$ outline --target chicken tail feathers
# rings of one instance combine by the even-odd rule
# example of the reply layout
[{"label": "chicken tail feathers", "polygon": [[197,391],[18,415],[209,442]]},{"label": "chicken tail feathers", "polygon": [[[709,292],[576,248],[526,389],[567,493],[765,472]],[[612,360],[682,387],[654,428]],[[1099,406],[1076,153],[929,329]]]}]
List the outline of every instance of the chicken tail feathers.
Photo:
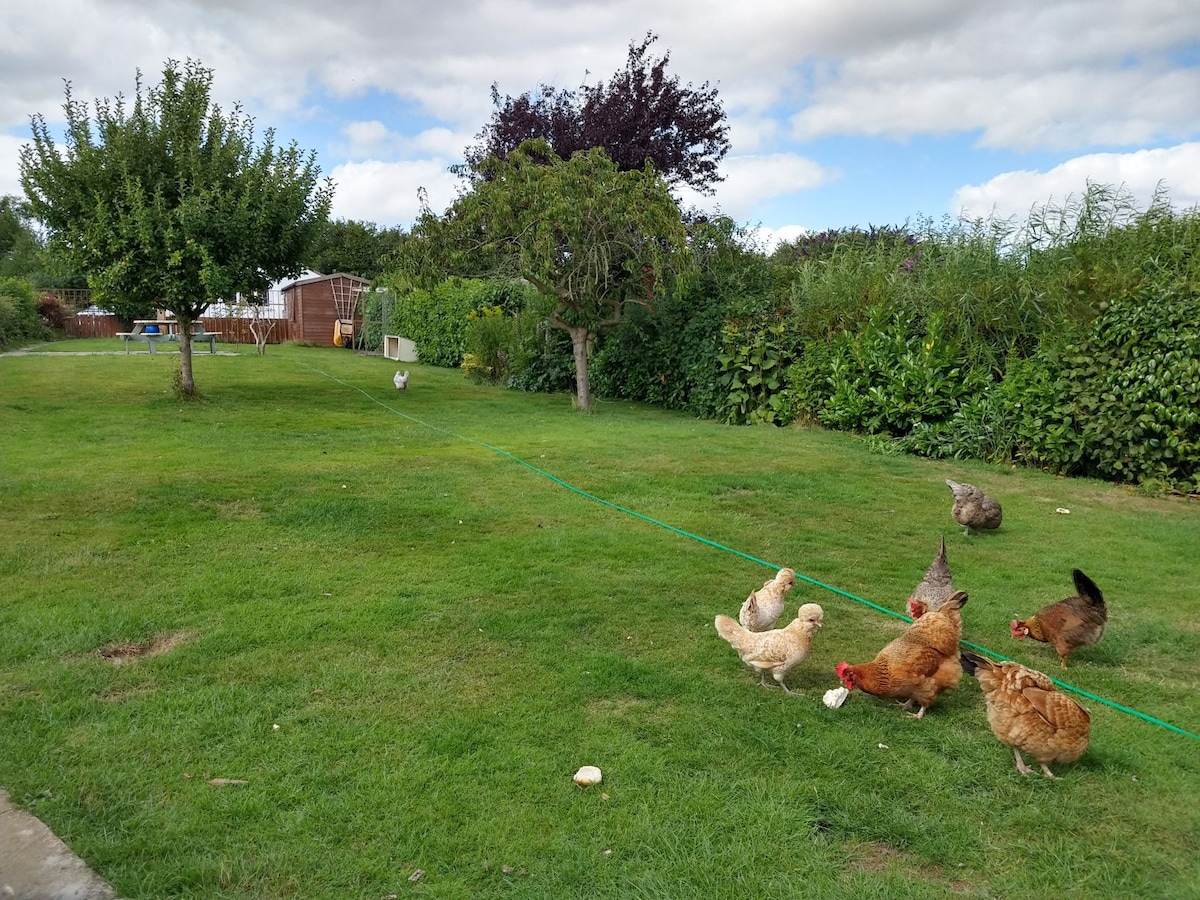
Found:
[{"label": "chicken tail feathers", "polygon": [[738,622],[727,616],[720,614],[714,618],[714,627],[720,636],[737,650],[746,631]]},{"label": "chicken tail feathers", "polygon": [[960,660],[962,667],[965,672],[973,677],[977,677],[977,670],[981,668],[986,669],[990,669],[993,665],[991,661],[982,655],[969,651],[962,651],[960,654]]},{"label": "chicken tail feathers", "polygon": [[1080,570],[1076,569],[1071,573],[1078,594],[1088,601],[1090,605],[1099,610],[1105,610],[1105,603],[1102,592],[1094,582]]},{"label": "chicken tail feathers", "polygon": [[945,609],[956,609],[960,610],[966,605],[968,598],[968,594],[964,591],[957,591],[944,602],[940,608]]}]

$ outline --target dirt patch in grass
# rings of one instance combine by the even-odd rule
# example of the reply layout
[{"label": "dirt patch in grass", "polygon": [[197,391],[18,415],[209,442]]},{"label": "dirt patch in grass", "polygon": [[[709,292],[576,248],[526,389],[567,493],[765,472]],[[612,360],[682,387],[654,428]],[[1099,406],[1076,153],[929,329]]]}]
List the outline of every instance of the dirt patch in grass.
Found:
[{"label": "dirt patch in grass", "polygon": [[905,852],[878,840],[854,846],[852,866],[855,870],[866,873],[877,874],[893,871],[903,872],[914,878],[923,878],[939,881],[956,893],[976,891],[976,887],[963,879],[950,878],[941,866],[932,866]]},{"label": "dirt patch in grass", "polygon": [[140,658],[156,655],[170,651],[191,638],[188,632],[176,632],[171,634],[157,636],[151,640],[140,642],[114,642],[101,647],[97,652],[99,656],[116,666],[126,665]]}]

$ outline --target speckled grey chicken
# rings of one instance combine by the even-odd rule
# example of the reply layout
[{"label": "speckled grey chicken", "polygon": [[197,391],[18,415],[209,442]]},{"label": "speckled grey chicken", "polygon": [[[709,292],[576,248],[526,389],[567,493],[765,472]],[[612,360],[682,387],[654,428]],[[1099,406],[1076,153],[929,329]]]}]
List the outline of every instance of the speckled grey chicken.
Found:
[{"label": "speckled grey chicken", "polygon": [[926,571],[922,580],[912,591],[907,601],[908,615],[914,619],[918,618],[926,612],[939,609],[955,592],[951,573],[947,560],[944,536],[941,540],[939,551]]},{"label": "speckled grey chicken", "polygon": [[998,502],[973,485],[946,479],[945,483],[953,493],[954,501],[952,515],[956,522],[964,527],[964,534],[969,535],[973,528],[977,531],[992,530],[1000,526],[1002,519],[1002,509]]},{"label": "speckled grey chicken", "polygon": [[795,574],[793,570],[785,567],[779,570],[773,579],[766,581],[760,589],[750,594],[743,603],[739,613],[738,621],[747,631],[762,632],[772,629],[784,611],[786,595],[791,591],[795,583]]}]

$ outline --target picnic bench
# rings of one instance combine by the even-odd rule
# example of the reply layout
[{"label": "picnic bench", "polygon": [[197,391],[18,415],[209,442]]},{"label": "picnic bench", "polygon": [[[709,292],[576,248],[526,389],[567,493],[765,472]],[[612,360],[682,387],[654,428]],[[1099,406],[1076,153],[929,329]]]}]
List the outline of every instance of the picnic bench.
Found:
[{"label": "picnic bench", "polygon": [[[134,326],[134,330],[130,332],[120,332],[115,335],[123,340],[127,355],[131,352],[130,347],[133,342],[147,343],[149,354],[154,354],[159,343],[177,343],[181,340],[178,331],[168,325],[166,331],[146,331],[147,322],[137,321]],[[220,338],[221,332],[207,332],[202,323],[194,323],[191,338],[194,347],[197,343],[208,342],[210,354],[215,352],[215,344]],[[150,322],[151,325],[161,325],[166,324]]]}]

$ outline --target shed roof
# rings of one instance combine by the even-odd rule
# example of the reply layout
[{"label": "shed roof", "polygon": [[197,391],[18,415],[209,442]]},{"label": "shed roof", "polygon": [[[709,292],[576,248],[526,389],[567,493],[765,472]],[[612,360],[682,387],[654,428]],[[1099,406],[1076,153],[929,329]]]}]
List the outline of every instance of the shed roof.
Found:
[{"label": "shed roof", "polygon": [[338,272],[327,275],[317,275],[313,277],[302,278],[284,285],[281,290],[285,292],[290,290],[294,287],[317,283],[324,281],[331,281],[339,278],[348,279],[366,285],[370,283],[369,279],[343,272]]}]

